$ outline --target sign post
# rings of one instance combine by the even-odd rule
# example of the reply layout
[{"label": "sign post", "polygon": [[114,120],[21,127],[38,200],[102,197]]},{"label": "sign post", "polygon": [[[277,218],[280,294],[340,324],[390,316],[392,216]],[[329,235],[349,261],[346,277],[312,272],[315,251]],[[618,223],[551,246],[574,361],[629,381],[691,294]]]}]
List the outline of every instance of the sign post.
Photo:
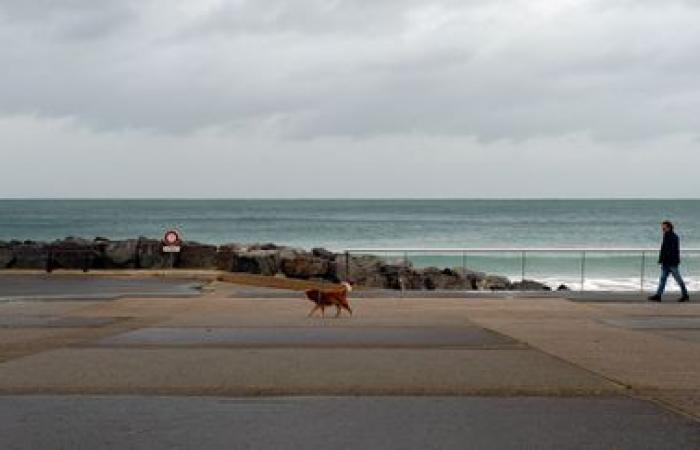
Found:
[{"label": "sign post", "polygon": [[181,249],[180,245],[182,241],[180,234],[177,230],[172,229],[167,231],[166,232],[162,240],[163,244],[162,251],[165,253],[179,253]]}]

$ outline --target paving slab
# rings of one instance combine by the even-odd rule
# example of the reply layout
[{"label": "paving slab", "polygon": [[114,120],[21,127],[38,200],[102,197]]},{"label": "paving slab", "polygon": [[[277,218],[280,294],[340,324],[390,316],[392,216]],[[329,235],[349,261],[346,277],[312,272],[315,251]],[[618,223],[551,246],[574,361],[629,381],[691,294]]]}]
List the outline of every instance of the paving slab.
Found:
[{"label": "paving slab", "polygon": [[47,340],[60,339],[67,330],[58,328],[0,328],[0,350],[22,346],[36,341]]},{"label": "paving slab", "polygon": [[149,277],[114,277],[87,275],[76,275],[54,274],[36,275],[4,273],[0,272],[0,302],[61,299],[85,299],[89,300],[102,299],[106,300],[126,296],[191,296],[201,294],[197,288],[202,284],[185,279]]},{"label": "paving slab", "polygon": [[67,317],[43,316],[31,316],[23,315],[21,316],[0,316],[0,328],[71,328],[100,327],[116,322],[115,318]]},{"label": "paving slab", "polygon": [[106,397],[24,396],[0,398],[1,447],[5,450],[92,449],[124,449],[143,450],[257,448],[270,450],[383,449],[420,450],[436,448],[443,449],[517,450],[528,449],[550,450],[589,449],[610,450],[675,450],[700,448],[700,429],[698,423],[667,411],[649,402],[622,398],[511,398],[389,397],[244,398]]},{"label": "paving slab", "polygon": [[632,317],[622,318],[604,319],[602,322],[615,326],[632,329],[638,329],[642,330],[651,329],[695,329],[700,330],[700,317],[679,317],[658,316],[654,317]]},{"label": "paving slab", "polygon": [[226,395],[321,394],[488,394],[596,395],[600,393],[619,392],[619,386],[555,358],[533,350],[413,349],[217,349],[204,348],[141,349],[68,348],[44,352],[0,364],[0,393],[26,392],[41,393],[149,393]]},{"label": "paving slab", "polygon": [[654,330],[654,333],[667,337],[679,340],[680,341],[691,342],[695,344],[700,344],[700,329],[684,329],[680,330]]},{"label": "paving slab", "polygon": [[158,327],[146,328],[106,338],[98,342],[98,346],[191,346],[224,345],[228,347],[269,347],[282,348],[287,347],[320,348],[324,347],[339,348],[504,348],[522,347],[517,341],[482,328],[468,327],[322,327],[216,328],[170,328]]}]

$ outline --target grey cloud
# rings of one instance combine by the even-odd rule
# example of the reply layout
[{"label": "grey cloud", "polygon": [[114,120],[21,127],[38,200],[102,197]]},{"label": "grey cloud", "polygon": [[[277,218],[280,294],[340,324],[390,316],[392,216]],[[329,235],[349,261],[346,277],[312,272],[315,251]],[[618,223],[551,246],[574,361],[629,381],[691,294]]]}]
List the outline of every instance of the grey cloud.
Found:
[{"label": "grey cloud", "polygon": [[126,26],[138,17],[131,0],[102,0],[98,1],[84,0],[34,0],[30,1],[16,0],[4,0],[0,5],[0,19],[8,25],[20,26],[33,31],[35,36],[45,35],[53,39],[73,39],[80,40],[97,38],[111,34]]},{"label": "grey cloud", "polygon": [[697,133],[700,64],[696,56],[700,51],[700,12],[692,2],[631,2],[627,0],[579,2],[549,12],[532,10],[548,2],[478,1],[474,2],[269,0],[224,2],[197,13],[180,12],[169,2],[93,2],[85,0],[45,2],[7,1],[0,6],[0,16],[7,26],[0,29],[0,39],[12,44],[0,49],[0,62],[5,68],[0,85],[0,110],[6,114],[29,113],[45,117],[70,117],[97,130],[149,129],[164,134],[192,132],[213,126],[240,131],[261,130],[281,139],[309,139],[326,136],[364,137],[411,133],[474,137],[484,140],[515,139],[585,133],[600,139],[644,139],[678,133]]},{"label": "grey cloud", "polygon": [[233,35],[251,33],[255,34],[280,33],[321,34],[384,35],[399,32],[404,28],[408,12],[418,7],[429,6],[448,9],[456,6],[463,9],[477,7],[489,2],[485,0],[460,1],[456,0],[427,2],[419,0],[389,0],[377,1],[355,0],[271,0],[263,1],[246,0],[240,1],[226,2],[212,9],[206,14],[194,21],[187,31],[196,34],[220,33]]}]

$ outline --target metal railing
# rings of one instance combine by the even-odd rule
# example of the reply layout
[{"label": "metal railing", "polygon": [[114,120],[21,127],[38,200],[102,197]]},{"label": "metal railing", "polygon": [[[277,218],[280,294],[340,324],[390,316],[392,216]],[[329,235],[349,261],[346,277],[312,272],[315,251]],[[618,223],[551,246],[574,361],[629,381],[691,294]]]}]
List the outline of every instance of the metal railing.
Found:
[{"label": "metal railing", "polygon": [[[456,255],[461,256],[461,266],[465,274],[467,269],[467,263],[469,255],[498,254],[514,254],[519,260],[521,282],[526,280],[528,265],[528,255],[533,254],[567,254],[578,255],[580,259],[579,272],[580,290],[584,291],[587,279],[587,268],[590,255],[601,254],[607,255],[621,254],[639,257],[639,286],[641,291],[645,290],[647,268],[657,261],[656,257],[659,252],[659,248],[645,248],[633,247],[621,248],[593,247],[581,248],[577,247],[565,248],[543,248],[539,247],[531,248],[514,247],[510,248],[481,248],[477,247],[449,248],[352,248],[344,250],[345,260],[345,276],[349,278],[352,255],[367,255],[384,256],[386,259],[400,257],[407,266],[412,255]],[[700,256],[700,248],[687,248],[682,250],[682,256],[696,255]],[[479,270],[478,267],[470,268]]]}]

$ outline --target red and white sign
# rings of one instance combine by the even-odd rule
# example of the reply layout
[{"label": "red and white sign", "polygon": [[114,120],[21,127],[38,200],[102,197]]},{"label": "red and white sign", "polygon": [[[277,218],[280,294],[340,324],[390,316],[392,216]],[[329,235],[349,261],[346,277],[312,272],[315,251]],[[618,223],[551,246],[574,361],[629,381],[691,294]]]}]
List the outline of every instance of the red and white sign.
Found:
[{"label": "red and white sign", "polygon": [[176,253],[180,251],[181,236],[177,230],[172,229],[165,232],[163,239],[164,244],[163,248],[163,252],[168,253]]}]

